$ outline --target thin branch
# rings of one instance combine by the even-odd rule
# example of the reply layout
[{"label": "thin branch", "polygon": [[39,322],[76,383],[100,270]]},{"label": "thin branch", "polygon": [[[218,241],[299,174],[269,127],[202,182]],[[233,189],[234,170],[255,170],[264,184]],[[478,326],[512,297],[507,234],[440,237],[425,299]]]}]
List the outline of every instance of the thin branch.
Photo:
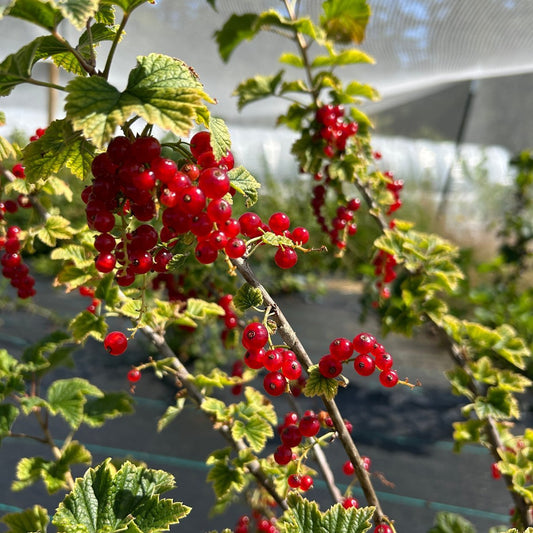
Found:
[{"label": "thin branch", "polygon": [[121,23],[118,29],[114,39],[108,55],[103,73],[103,76],[106,80],[109,76],[111,66],[116,50],[122,34],[127,23],[129,18],[129,13],[125,12],[122,19]]},{"label": "thin branch", "polygon": [[48,440],[45,438],[32,435],[28,434],[22,433],[9,432],[7,436],[7,437],[18,438],[25,438],[37,441],[41,443],[48,444]]},{"label": "thin branch", "polygon": [[[249,285],[260,290],[265,304],[272,308],[272,316],[277,326],[277,332],[286,344],[296,355],[300,363],[307,371],[313,363],[295,332],[278,305],[257,278],[248,263],[242,259],[236,259],[232,261],[239,273]],[[357,448],[346,427],[343,419],[334,400],[329,400],[322,398],[324,404],[335,426],[342,444],[350,460],[354,466],[356,475],[367,500],[368,504],[375,507],[376,522],[388,522],[388,518],[384,514],[368,473],[365,468]]]},{"label": "thin branch", "polygon": [[52,31],[52,35],[72,53],[84,71],[85,71],[90,75],[94,75],[97,73],[95,67],[85,60],[85,58],[81,55],[79,51],[72,47],[68,41],[55,29]]}]

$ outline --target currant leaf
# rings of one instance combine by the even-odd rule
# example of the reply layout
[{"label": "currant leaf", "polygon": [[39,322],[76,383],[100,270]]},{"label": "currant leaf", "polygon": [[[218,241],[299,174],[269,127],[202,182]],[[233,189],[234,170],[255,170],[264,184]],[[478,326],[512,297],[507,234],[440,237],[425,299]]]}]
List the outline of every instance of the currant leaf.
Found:
[{"label": "currant leaf", "polygon": [[69,328],[72,333],[74,340],[79,343],[83,342],[90,336],[94,337],[97,340],[103,341],[105,334],[107,331],[107,325],[103,316],[97,316],[87,311],[83,311],[75,317],[69,324]]},{"label": "currant leaf", "polygon": [[371,13],[370,7],[366,0],[328,0],[322,4],[324,12],[320,19],[320,25],[326,32],[328,38],[341,43],[348,43],[353,42],[359,44],[364,40],[366,27]]},{"label": "currant leaf", "polygon": [[240,83],[234,91],[234,95],[238,96],[238,107],[240,111],[247,105],[253,102],[275,95],[283,76],[284,71],[280,70],[277,74],[268,76],[258,75],[245,81]]},{"label": "currant leaf", "polygon": [[39,239],[45,244],[51,247],[55,247],[57,240],[70,239],[75,232],[66,218],[58,215],[52,215],[47,218],[43,227],[36,234]]},{"label": "currant leaf", "polygon": [[182,411],[184,407],[185,403],[185,398],[178,398],[175,405],[168,406],[165,412],[159,419],[157,423],[157,431],[160,432],[170,424]]},{"label": "currant leaf", "polygon": [[309,375],[305,386],[302,392],[306,397],[321,396],[331,401],[336,395],[338,390],[339,382],[337,379],[327,378],[320,373],[318,365],[312,365],[309,369]]},{"label": "currant leaf", "polygon": [[10,404],[0,404],[0,441],[9,435],[13,424],[18,416],[19,411],[14,405]]},{"label": "currant leaf", "polygon": [[0,161],[3,161],[7,159],[16,157],[16,151],[12,144],[5,138],[0,136]]},{"label": "currant leaf", "polygon": [[263,302],[263,297],[260,288],[255,288],[246,283],[244,283],[239,289],[235,295],[233,301],[234,306],[240,311],[244,312],[248,309],[261,306]]},{"label": "currant leaf", "polygon": [[227,62],[235,48],[244,40],[249,40],[253,38],[259,30],[255,26],[258,16],[252,13],[246,13],[241,15],[233,14],[226,22],[222,28],[215,33],[215,38],[218,45],[220,55],[225,62]]},{"label": "currant leaf", "polygon": [[84,179],[89,175],[92,161],[95,153],[95,147],[82,136],[79,131],[74,131],[69,121],[64,119],[54,121],[46,130],[45,134],[34,142],[28,144],[23,152],[25,165],[26,179],[31,183],[55,174],[65,167],[69,169],[77,178]]},{"label": "currant leaf", "polygon": [[210,116],[209,121],[210,141],[214,156],[217,161],[226,156],[231,148],[231,140],[229,131],[226,124],[222,119]]},{"label": "currant leaf", "polygon": [[9,527],[10,533],[26,533],[30,531],[33,533],[46,533],[49,520],[47,510],[37,504],[32,507],[19,512],[4,514],[0,520]]},{"label": "currant leaf", "polygon": [[476,529],[473,524],[461,516],[457,514],[449,512],[438,512],[435,517],[434,527],[431,528],[428,533],[452,533],[459,530],[462,533],[476,533]]},{"label": "currant leaf", "polygon": [[85,27],[87,20],[94,17],[99,7],[99,0],[51,0],[51,4],[55,6],[66,19],[75,27],[79,30]]},{"label": "currant leaf", "polygon": [[231,431],[234,439],[240,439],[244,438],[247,440],[252,451],[259,453],[263,450],[269,438],[273,437],[274,433],[271,425],[259,416],[256,415],[249,418],[245,421],[240,420],[236,420],[232,426]]},{"label": "currant leaf", "polygon": [[155,532],[168,530],[169,526],[180,522],[190,511],[189,507],[169,499],[160,499],[160,494],[175,487],[174,476],[165,472],[136,466],[126,461],[117,471],[108,460],[95,468],[87,470],[83,478],[77,480],[73,489],[61,503],[52,521],[60,532],[107,530],[111,527],[115,531],[121,530],[136,531],[151,531]]},{"label": "currant leaf", "polygon": [[222,461],[216,461],[211,468],[207,476],[207,480],[211,482],[213,486],[213,489],[217,498],[223,497],[230,492],[241,492],[245,486],[246,482],[243,469],[235,468],[233,464]]},{"label": "currant leaf", "polygon": [[94,398],[88,398],[84,406],[83,419],[83,423],[91,427],[100,427],[104,424],[106,420],[113,419],[124,415],[133,413],[133,398],[127,392],[113,392],[106,393],[102,396]]},{"label": "currant leaf", "polygon": [[212,302],[207,302],[203,300],[195,298],[189,298],[187,301],[187,306],[185,311],[185,315],[195,320],[203,320],[208,317],[219,316],[224,316],[225,312],[223,308],[217,304]]},{"label": "currant leaf", "polygon": [[84,410],[84,406],[87,401],[87,396],[103,397],[104,393],[101,390],[84,379],[76,378],[55,380],[48,389],[47,394],[47,398],[49,409],[52,414],[60,414],[70,426],[74,429],[78,428],[83,420]]},{"label": "currant leaf", "polygon": [[[61,12],[50,2],[43,2],[40,0],[15,0],[3,11],[3,16],[10,16],[22,19],[30,23],[35,24],[52,32],[62,19]],[[0,19],[2,14],[0,11]]]},{"label": "currant leaf", "polygon": [[234,189],[245,197],[245,203],[248,208],[254,205],[258,199],[258,189],[262,186],[252,175],[249,171],[242,166],[239,166],[229,171],[228,174],[230,178],[231,185]]},{"label": "currant leaf", "polygon": [[158,126],[179,136],[187,136],[199,116],[204,117],[210,115],[202,100],[211,101],[195,75],[186,64],[179,60],[159,54],[151,54],[137,58],[137,65],[130,73],[126,90],[122,93],[101,77],[76,78],[67,85],[66,109],[68,118],[72,121],[75,128],[83,131],[84,135],[100,147],[110,140],[116,128],[122,125],[133,115],[138,115],[151,124]]}]

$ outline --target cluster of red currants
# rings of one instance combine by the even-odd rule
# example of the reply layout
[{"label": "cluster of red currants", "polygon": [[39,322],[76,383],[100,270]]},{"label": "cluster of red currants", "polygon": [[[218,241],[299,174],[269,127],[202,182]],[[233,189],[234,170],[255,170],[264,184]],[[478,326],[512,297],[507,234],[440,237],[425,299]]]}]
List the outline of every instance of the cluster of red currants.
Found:
[{"label": "cluster of red currants", "polygon": [[275,525],[275,518],[268,519],[264,517],[259,511],[253,513],[253,520],[247,515],[242,515],[239,519],[233,533],[249,533],[253,530],[249,529],[254,527],[253,521],[255,524],[255,530],[258,533],[279,533],[279,531]]},{"label": "cluster of red currants", "polygon": [[18,226],[13,225],[7,228],[5,237],[0,237],[0,250],[5,250],[0,258],[0,263],[2,267],[2,274],[5,278],[10,280],[10,285],[17,289],[17,294],[19,298],[24,299],[30,298],[36,294],[35,285],[35,279],[30,275],[28,266],[23,262],[21,252],[21,243],[19,237],[21,230]]},{"label": "cluster of red currants", "polygon": [[321,146],[324,156],[330,159],[340,154],[344,153],[348,140],[358,132],[358,124],[352,121],[346,120],[344,107],[340,105],[325,104],[316,110],[315,117],[313,140]]},{"label": "cluster of red currants", "polygon": [[376,285],[381,297],[386,299],[390,297],[391,294],[389,284],[396,279],[397,275],[395,269],[397,262],[394,256],[382,250],[379,250],[372,261],[374,268],[374,273],[377,278]]},{"label": "cluster of red currants", "polygon": [[91,303],[87,306],[86,310],[95,315],[101,302],[99,298],[95,298],[95,288],[83,285],[78,288],[79,294],[84,297],[91,298]]},{"label": "cluster of red currants", "polygon": [[[345,363],[352,362],[355,370],[360,376],[368,376],[374,373],[377,368],[380,372],[379,379],[381,384],[386,387],[394,387],[399,381],[397,372],[392,369],[393,359],[382,344],[378,343],[375,337],[368,333],[362,332],[355,337],[352,342],[346,338],[338,338],[331,342],[329,348],[329,353],[325,355],[320,359],[319,366],[320,373],[325,377],[330,378],[334,378],[341,374]],[[351,359],[355,351],[355,358]]]},{"label": "cluster of red currants", "polygon": [[293,351],[282,347],[278,347],[267,350],[264,348],[268,341],[269,337],[268,330],[264,324],[257,322],[252,322],[244,328],[241,341],[243,346],[247,350],[244,356],[244,362],[249,368],[258,370],[264,368],[268,371],[264,377],[263,385],[266,392],[272,396],[279,396],[285,392],[290,381],[298,381],[302,374],[302,368]]},{"label": "cluster of red currants", "polygon": [[[312,191],[311,205],[313,210],[313,213],[322,231],[329,236],[331,244],[342,250],[346,248],[347,242],[347,237],[355,235],[357,231],[357,225],[355,222],[355,213],[360,207],[361,203],[358,198],[353,198],[349,200],[343,205],[337,207],[335,215],[330,222],[331,226],[329,227],[326,217],[322,212],[323,208],[325,204],[328,187],[332,180],[327,174],[326,168],[326,176],[322,183],[315,186]],[[322,180],[323,176],[321,173],[314,175],[317,181]]]},{"label": "cluster of red currants", "polygon": [[399,195],[400,191],[403,189],[404,183],[402,179],[395,180],[393,175],[391,171],[387,171],[383,173],[387,180],[387,190],[391,192],[393,196],[394,201],[389,207],[387,214],[390,215],[396,211],[402,206],[402,202]]},{"label": "cluster of red currants", "polygon": [[[162,157],[160,143],[154,137],[139,137],[132,141],[124,136],[115,137],[108,145],[107,151],[96,156],[92,164],[93,181],[82,193],[89,227],[99,233],[95,238],[95,248],[99,252],[95,260],[97,270],[103,273],[114,271],[118,263],[116,278],[120,286],[132,285],[137,275],[152,271],[164,273],[173,256],[172,249],[182,235],[190,233],[196,238],[195,255],[200,263],[209,264],[214,262],[222,249],[231,260],[241,257],[247,252],[246,242],[239,236],[254,237],[266,230],[259,217],[251,212],[244,213],[238,220],[232,217],[231,199],[226,195],[233,193],[228,172],[235,165],[231,151],[219,161],[215,160],[210,143],[210,132],[203,131],[194,135],[190,140],[191,160],[179,168],[174,160]],[[298,258],[291,246],[280,246],[276,254],[276,262],[284,268],[293,266]],[[274,214],[269,222],[271,231],[286,231],[285,224],[289,218],[281,214]],[[116,215],[124,220],[131,217],[136,228],[128,232],[126,223],[120,224],[118,241],[113,234],[116,224]],[[309,234],[302,228],[292,232],[295,242],[304,243]],[[154,228],[155,219],[160,217],[162,227],[159,231]]]}]

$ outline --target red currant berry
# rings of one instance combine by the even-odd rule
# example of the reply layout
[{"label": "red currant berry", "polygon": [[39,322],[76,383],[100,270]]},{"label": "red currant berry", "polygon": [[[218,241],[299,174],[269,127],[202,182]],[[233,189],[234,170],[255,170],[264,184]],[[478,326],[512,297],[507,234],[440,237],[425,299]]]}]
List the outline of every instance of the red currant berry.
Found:
[{"label": "red currant berry", "polygon": [[290,225],[290,219],[284,212],[278,212],[271,215],[269,219],[268,224],[272,232],[278,235],[282,235],[285,231],[289,229]]},{"label": "red currant berry", "polygon": [[293,267],[297,263],[298,259],[297,253],[294,249],[287,247],[283,247],[279,246],[276,252],[274,259],[277,266],[283,269],[289,269]]},{"label": "red currant berry", "polygon": [[290,235],[291,240],[296,243],[301,244],[306,244],[309,240],[309,232],[306,228],[302,227],[297,227],[292,230],[292,231]]},{"label": "red currant berry", "polygon": [[373,533],[393,533],[393,531],[391,527],[389,525],[385,524],[378,524],[374,529]]},{"label": "red currant berry", "polygon": [[214,263],[217,258],[218,254],[218,250],[212,247],[212,245],[207,241],[202,241],[197,244],[195,251],[195,256],[200,263],[205,264],[209,264]]},{"label": "red currant berry", "polygon": [[312,477],[308,475],[304,475],[301,479],[299,488],[303,491],[308,491],[313,485],[313,479]]},{"label": "red currant berry", "polygon": [[288,478],[288,486],[295,489],[300,487],[301,479],[301,477],[297,474],[290,474]]},{"label": "red currant berry", "polygon": [[95,266],[98,271],[102,273],[107,273],[112,271],[115,267],[116,263],[116,259],[114,255],[110,253],[100,253],[95,259]]},{"label": "red currant berry", "polygon": [[341,374],[343,367],[341,362],[329,354],[322,357],[319,362],[319,370],[322,375],[327,378],[334,378]]},{"label": "red currant berry", "polygon": [[142,137],[138,137],[132,144],[130,148],[131,155],[134,161],[142,164],[149,163],[160,156],[161,150],[161,146],[159,142],[156,138],[149,136]]},{"label": "red currant berry", "polygon": [[226,245],[225,245],[224,249],[228,257],[232,259],[236,259],[244,256],[246,252],[246,243],[241,239],[234,237],[227,241]]},{"label": "red currant berry", "polygon": [[121,332],[117,331],[114,331],[107,334],[104,340],[104,346],[107,351],[112,355],[117,356],[122,354],[126,349],[128,345],[128,341],[125,335]]},{"label": "red currant berry", "polygon": [[141,373],[138,369],[134,368],[132,368],[132,369],[128,371],[127,376],[128,381],[132,382],[130,383],[135,383],[139,381],[141,377]]},{"label": "red currant berry", "polygon": [[384,371],[382,371],[379,377],[380,383],[385,387],[389,388],[393,387],[397,384],[399,379],[396,371],[391,369]]},{"label": "red currant berry", "polygon": [[289,463],[292,459],[293,454],[291,448],[285,445],[279,445],[274,453],[274,459],[277,464],[281,465],[285,465]]},{"label": "red currant berry", "polygon": [[260,349],[249,350],[245,353],[244,358],[244,362],[249,368],[257,370],[263,368],[264,364],[265,356],[265,352],[263,348],[258,348]]},{"label": "red currant berry", "polygon": [[362,376],[369,376],[374,372],[375,368],[375,363],[374,359],[370,356],[365,354],[359,354],[354,361],[354,368],[357,373]]},{"label": "red currant berry", "polygon": [[226,194],[229,192],[230,186],[230,179],[227,173],[223,170],[217,167],[209,168],[202,171],[199,177],[198,184],[204,193],[206,197],[214,199],[222,198]]},{"label": "red currant berry", "polygon": [[190,149],[192,154],[196,159],[204,152],[212,150],[210,142],[210,133],[207,131],[202,131],[197,133],[191,138],[190,143]]},{"label": "red currant berry", "polygon": [[283,357],[280,349],[277,348],[272,350],[268,350],[265,355],[264,366],[268,371],[276,371],[280,370],[283,363]]},{"label": "red currant berry", "polygon": [[350,358],[353,353],[353,345],[351,341],[345,338],[338,338],[330,343],[330,353],[334,358],[339,360],[344,361]]},{"label": "red currant berry", "polygon": [[376,367],[381,370],[384,371],[388,370],[392,367],[393,363],[393,359],[391,355],[387,352],[383,352],[376,355],[375,358]]},{"label": "red currant berry", "polygon": [[491,474],[494,479],[498,479],[501,478],[501,473],[499,467],[497,463],[492,463],[491,466]]},{"label": "red currant berry", "polygon": [[359,505],[358,500],[353,497],[347,497],[343,500],[342,504],[345,509],[354,508],[358,509]]},{"label": "red currant berry", "polygon": [[302,435],[299,430],[298,426],[294,424],[291,424],[286,426],[281,430],[280,434],[280,438],[283,444],[291,448],[299,445],[302,439]]},{"label": "red currant berry", "polygon": [[311,414],[305,414],[300,421],[298,426],[301,434],[306,437],[313,437],[319,432],[320,428],[320,423],[317,415],[313,413]]},{"label": "red currant berry", "polygon": [[343,464],[343,468],[342,468],[345,475],[350,476],[351,476],[354,474],[355,470],[354,466],[350,460],[348,460]]},{"label": "red currant berry", "polygon": [[269,372],[264,378],[263,383],[265,391],[270,395],[275,396],[279,396],[285,392],[287,384],[286,378],[278,372]]},{"label": "red currant berry", "polygon": [[250,212],[246,212],[240,216],[238,221],[240,225],[240,229],[243,234],[247,237],[252,238],[260,236],[262,232],[261,228],[262,224],[261,218],[257,214]]},{"label": "red currant berry", "polygon": [[246,326],[243,332],[242,337],[242,343],[245,348],[249,350],[259,349],[264,347],[268,340],[268,331],[266,327],[262,323],[256,322],[252,322]]},{"label": "red currant berry", "polygon": [[300,364],[297,360],[292,361],[283,361],[281,369],[282,374],[289,380],[297,380],[301,376],[302,372],[302,368]]},{"label": "red currant berry", "polygon": [[374,336],[364,332],[357,335],[353,340],[353,346],[355,351],[360,354],[365,354],[370,353],[376,341]]},{"label": "red currant berry", "polygon": [[211,200],[207,207],[207,213],[210,219],[213,223],[222,224],[230,218],[232,214],[232,207],[230,203],[226,200],[222,198],[218,198]]}]

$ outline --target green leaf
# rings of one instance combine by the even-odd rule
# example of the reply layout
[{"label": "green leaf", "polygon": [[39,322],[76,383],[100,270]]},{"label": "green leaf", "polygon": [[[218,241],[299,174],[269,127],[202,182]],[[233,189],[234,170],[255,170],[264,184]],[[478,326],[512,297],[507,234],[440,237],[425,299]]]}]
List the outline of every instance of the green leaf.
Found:
[{"label": "green leaf", "polygon": [[[84,342],[88,336],[92,336],[98,340],[103,341],[108,328],[104,316],[97,316],[89,312],[84,310],[69,323],[69,328],[72,333],[74,340],[80,343]],[[92,279],[90,275],[88,279]]]},{"label": "green leaf", "polygon": [[83,137],[79,131],[73,131],[71,123],[64,119],[52,122],[43,136],[26,146],[23,154],[26,167],[26,179],[33,183],[40,179],[44,179],[57,173],[66,166],[77,178],[84,179],[89,175],[96,148]]},{"label": "green leaf", "polygon": [[13,491],[19,491],[32,485],[41,479],[44,482],[49,493],[54,493],[62,489],[66,488],[65,471],[59,472],[56,464],[52,461],[48,461],[40,457],[32,457],[30,458],[22,458],[18,463],[16,469],[16,478],[11,487]]},{"label": "green leaf", "polygon": [[327,510],[322,517],[322,531],[326,531],[329,533],[363,533],[371,528],[371,520],[374,513],[374,508],[370,507],[345,509],[339,502]]},{"label": "green leaf", "polygon": [[247,309],[259,307],[263,304],[263,297],[260,289],[252,287],[248,283],[244,283],[239,289],[235,295],[233,301],[234,306],[239,310],[243,312],[247,310]]},{"label": "green leaf", "polygon": [[113,4],[118,6],[126,13],[130,14],[133,10],[147,2],[151,2],[151,0],[103,0],[102,4]]},{"label": "green leaf", "polygon": [[244,391],[244,396],[245,396],[247,405],[254,408],[254,413],[259,415],[266,420],[273,426],[277,424],[277,418],[276,411],[273,405],[266,397],[253,387],[247,386]]},{"label": "green leaf", "polygon": [[70,244],[54,249],[51,253],[51,259],[65,262],[70,261],[74,263],[78,268],[83,269],[93,264],[94,264],[94,259],[88,255],[86,248],[80,245]]},{"label": "green leaf", "polygon": [[125,92],[120,92],[101,77],[76,78],[67,85],[66,111],[75,128],[83,131],[84,135],[100,147],[110,140],[117,127],[122,125],[133,115],[138,115],[150,124],[158,126],[179,136],[187,136],[199,114],[209,115],[201,100],[212,101],[203,90],[203,87],[189,67],[183,61],[159,54],[137,57],[137,65],[130,73]]},{"label": "green leaf", "polygon": [[50,410],[52,414],[60,414],[73,429],[78,428],[83,421],[84,413],[84,407],[87,400],[86,396],[94,396],[100,398],[104,396],[103,392],[86,380],[81,378],[58,379],[49,386],[47,393],[47,398]]},{"label": "green leaf", "polygon": [[496,387],[489,387],[486,397],[479,397],[475,399],[474,406],[477,415],[480,419],[484,419],[491,417],[496,420],[500,420],[512,418],[520,419],[520,411],[517,399],[510,393]]},{"label": "green leaf", "polygon": [[37,237],[45,244],[51,247],[55,247],[58,239],[70,239],[74,233],[73,229],[70,225],[70,221],[59,215],[51,215],[46,220],[44,225],[37,233]]},{"label": "green leaf", "polygon": [[222,461],[218,461],[214,463],[207,476],[208,481],[212,482],[214,492],[217,498],[221,498],[231,491],[241,492],[244,487],[246,482],[244,474],[244,469],[235,467],[233,464]]},{"label": "green leaf", "polygon": [[309,369],[309,375],[305,386],[302,392],[306,397],[321,396],[331,401],[336,396],[339,384],[339,380],[332,378],[327,378],[322,375],[319,370],[318,365],[312,365]]},{"label": "green leaf", "polygon": [[[69,186],[66,181],[57,177],[52,176],[47,179],[45,184],[42,186],[41,191],[51,195],[60,196],[64,196],[68,202],[72,202],[73,196],[72,190]],[[17,181],[23,181],[22,179]]]},{"label": "green leaf", "polygon": [[18,417],[19,411],[14,405],[10,404],[0,404],[0,443],[2,439],[10,434],[11,428],[17,417]]},{"label": "green leaf", "polygon": [[291,53],[283,53],[279,58],[279,62],[295,67],[300,68],[304,68],[304,63],[303,59],[299,56],[295,54]]},{"label": "green leaf", "polygon": [[[12,144],[5,138],[0,136],[0,161],[3,161],[7,159],[16,157],[16,151]],[[21,181],[23,180],[18,180]]]},{"label": "green leaf", "polygon": [[455,450],[458,451],[466,444],[480,443],[484,428],[484,421],[477,419],[468,419],[470,420],[453,423],[454,431],[453,437],[455,442]]},{"label": "green leaf", "polygon": [[374,507],[354,508],[344,509],[341,503],[333,506],[324,513],[321,512],[316,502],[311,502],[295,492],[291,492],[287,497],[288,509],[282,516],[280,520],[284,533],[365,533],[371,526],[370,521],[374,512]]},{"label": "green leaf", "polygon": [[274,433],[271,425],[263,419],[258,416],[254,416],[245,421],[239,420],[235,421],[231,428],[233,438],[238,440],[244,438],[247,440],[252,451],[257,452],[261,452],[264,448],[268,439],[273,437]]},{"label": "green leaf", "polygon": [[476,533],[476,530],[472,523],[461,516],[454,513],[446,512],[437,512],[435,519],[434,527],[431,528],[428,533]]},{"label": "green leaf", "polygon": [[53,0],[52,3],[56,5],[64,17],[70,21],[73,26],[80,30],[84,27],[89,19],[94,17],[99,5],[99,0]]},{"label": "green leaf", "polygon": [[247,105],[253,102],[275,95],[283,76],[284,72],[283,69],[276,74],[268,76],[257,75],[239,84],[233,94],[238,96],[238,107],[240,111]]},{"label": "green leaf", "polygon": [[210,115],[209,120],[210,141],[214,156],[217,161],[226,156],[231,148],[231,140],[229,131],[226,124],[222,119],[214,117]]},{"label": "green leaf", "polygon": [[8,533],[26,533],[30,532],[35,533],[46,533],[49,520],[47,510],[37,504],[31,508],[26,509],[20,512],[4,514],[0,521],[6,524],[9,528]]},{"label": "green leaf", "polygon": [[169,405],[165,412],[158,421],[157,426],[158,433],[168,426],[168,424],[174,420],[182,411],[184,407],[185,403],[185,398],[178,398],[176,401],[176,405]]},{"label": "green leaf", "polygon": [[248,208],[252,206],[257,202],[258,196],[258,189],[262,186],[252,175],[249,171],[242,166],[239,166],[229,171],[228,174],[230,178],[231,185],[234,189],[245,197],[245,203]]},{"label": "green leaf", "polygon": [[143,532],[154,532],[167,531],[170,525],[177,523],[190,512],[190,508],[169,499],[160,500],[160,494],[174,488],[174,477],[168,473],[136,466],[129,462],[125,462],[118,471],[107,460],[95,469],[89,469],[82,478],[77,480],[74,488],[61,503],[52,521],[60,532],[110,532],[114,531]]},{"label": "green leaf", "polygon": [[320,19],[320,25],[326,31],[327,37],[340,43],[360,43],[364,40],[365,32],[371,12],[370,7],[366,0],[326,0],[322,5],[324,12]]},{"label": "green leaf", "polygon": [[261,239],[263,243],[268,245],[277,247],[281,245],[282,246],[286,246],[294,249],[295,244],[294,241],[283,235],[278,235],[270,231],[267,231],[261,235]]},{"label": "green leaf", "polygon": [[226,372],[218,368],[214,368],[208,375],[198,374],[188,380],[193,383],[200,388],[203,389],[221,388],[235,384],[235,378],[228,376]]},{"label": "green leaf", "polygon": [[55,28],[62,18],[60,11],[54,7],[52,3],[39,0],[14,0],[7,8],[3,14],[16,17],[51,31]]},{"label": "green leaf", "polygon": [[229,415],[229,410],[225,403],[217,399],[211,397],[207,397],[202,403],[200,407],[202,410],[215,416],[215,419],[219,422],[227,422]]},{"label": "green leaf", "polygon": [[349,50],[344,50],[339,53],[333,54],[326,56],[321,55],[314,58],[311,64],[311,68],[318,68],[339,66],[362,63],[374,63],[374,60],[368,55],[360,50],[348,49]]},{"label": "green leaf", "polygon": [[[74,289],[84,285],[94,279],[96,273],[96,269],[94,269],[94,260],[91,260],[88,265],[84,268],[77,267],[69,265],[66,265],[57,276],[57,280],[58,284],[66,284],[70,290]],[[91,269],[87,269],[87,267],[92,265],[94,271],[91,275]],[[85,317],[85,321],[92,320],[90,317]],[[85,337],[82,339],[77,338],[78,341],[82,341]]]},{"label": "green leaf", "polygon": [[363,97],[372,101],[379,100],[379,94],[376,89],[371,86],[367,84],[363,84],[356,81],[352,81],[346,86],[345,91],[348,95],[358,97]]},{"label": "green leaf", "polygon": [[13,54],[7,56],[0,65],[0,96],[8,96],[17,85],[28,82],[31,78],[31,74],[33,66],[38,59],[37,54],[43,37],[36,39],[23,47]]},{"label": "green leaf", "polygon": [[215,38],[219,48],[219,52],[223,60],[227,62],[235,48],[244,40],[249,40],[253,38],[259,30],[254,27],[258,17],[255,13],[246,13],[241,15],[234,14],[227,20],[222,29],[215,32]]},{"label": "green leaf", "polygon": [[225,312],[223,308],[217,304],[212,302],[207,302],[203,300],[195,298],[189,298],[187,301],[187,306],[185,310],[185,315],[195,320],[203,320],[208,317],[219,316],[224,316]]},{"label": "green leaf", "polygon": [[96,288],[95,293],[95,297],[105,302],[107,306],[111,307],[115,307],[119,303],[120,299],[120,293],[119,288],[116,284],[114,274],[110,273],[111,274],[105,275]]},{"label": "green leaf", "polygon": [[109,392],[100,397],[92,398],[87,399],[83,411],[83,422],[91,427],[101,427],[107,420],[119,417],[124,415],[133,413],[133,399],[131,395],[125,392]]}]

